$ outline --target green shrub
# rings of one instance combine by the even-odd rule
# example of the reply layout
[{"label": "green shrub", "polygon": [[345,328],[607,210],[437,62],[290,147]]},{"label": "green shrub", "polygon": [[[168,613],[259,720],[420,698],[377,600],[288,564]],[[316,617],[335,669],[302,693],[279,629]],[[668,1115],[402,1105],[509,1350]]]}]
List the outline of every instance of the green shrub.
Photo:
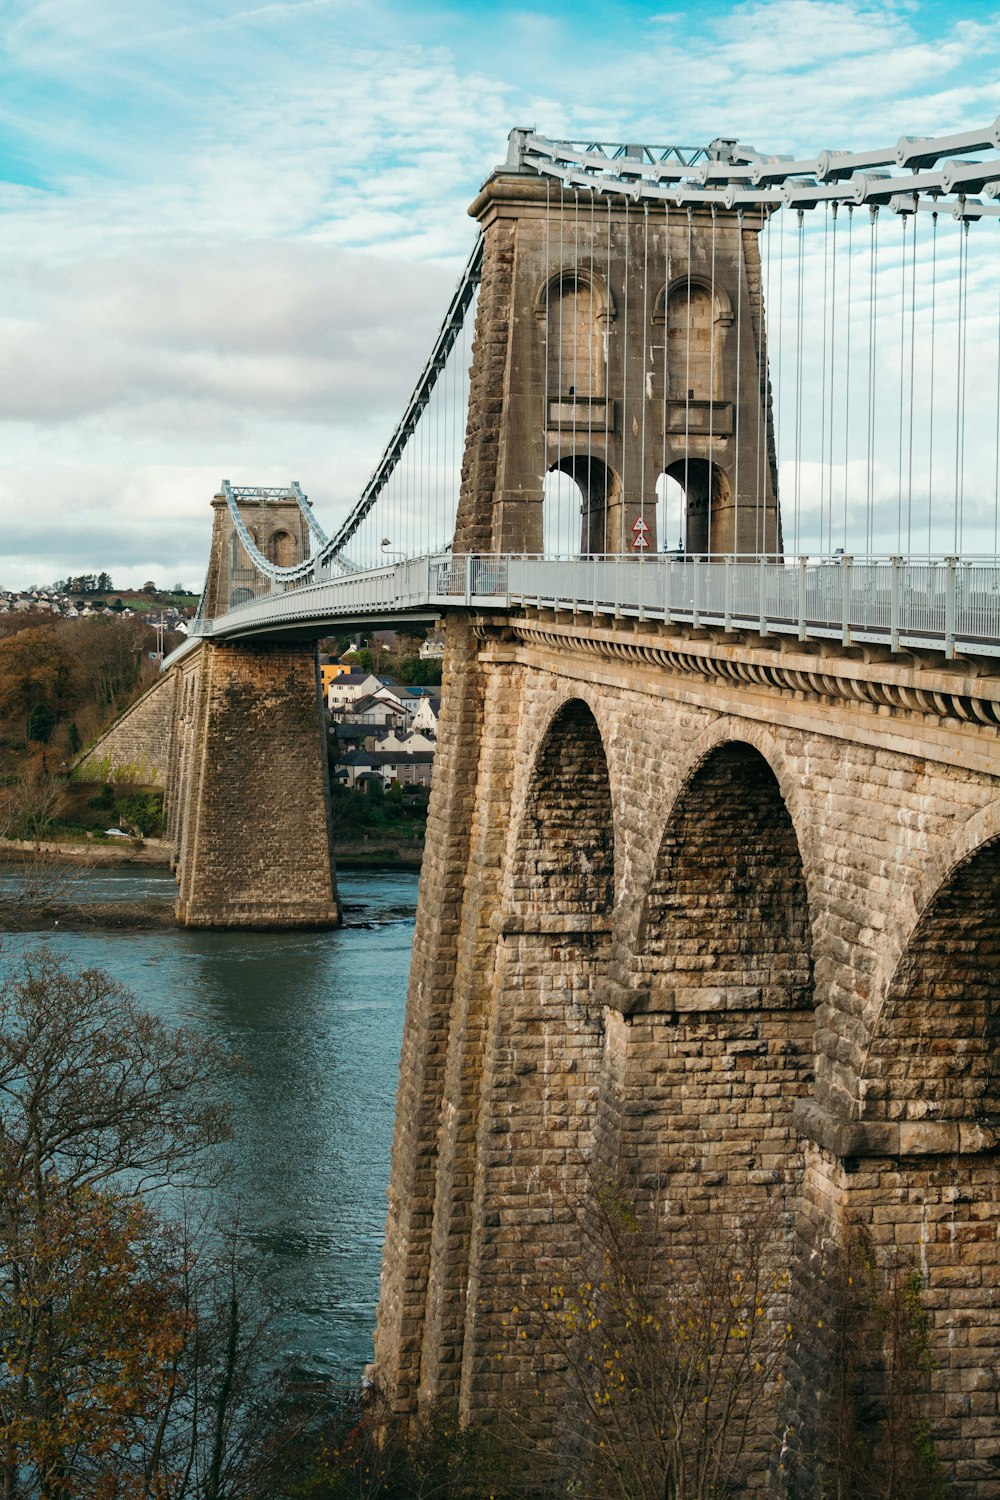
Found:
[{"label": "green shrub", "polygon": [[119,814],[124,823],[138,830],[144,837],[156,837],[162,832],[163,820],[163,795],[154,791],[134,794],[119,800],[117,805]]}]

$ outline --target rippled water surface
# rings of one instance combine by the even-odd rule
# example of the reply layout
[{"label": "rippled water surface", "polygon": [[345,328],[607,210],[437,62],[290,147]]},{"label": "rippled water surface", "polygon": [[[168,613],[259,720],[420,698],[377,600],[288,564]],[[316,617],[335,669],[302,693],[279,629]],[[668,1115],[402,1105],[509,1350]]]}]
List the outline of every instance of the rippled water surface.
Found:
[{"label": "rippled water surface", "polygon": [[[244,1227],[269,1260],[281,1298],[283,1339],[288,1353],[316,1372],[356,1375],[371,1355],[371,1334],[377,1297],[396,1083],[417,885],[415,872],[341,875],[341,897],[353,924],[333,933],[237,934],[181,930],[53,932],[44,936],[55,952],[77,964],[101,967],[129,986],[146,1007],[170,1022],[189,1024],[239,1055],[248,1069],[227,1085],[235,1105],[236,1171],[226,1190],[238,1204]],[[87,871],[81,900],[171,900],[175,887],[167,871]],[[41,940],[35,934],[4,939],[9,962],[23,946]]]}]

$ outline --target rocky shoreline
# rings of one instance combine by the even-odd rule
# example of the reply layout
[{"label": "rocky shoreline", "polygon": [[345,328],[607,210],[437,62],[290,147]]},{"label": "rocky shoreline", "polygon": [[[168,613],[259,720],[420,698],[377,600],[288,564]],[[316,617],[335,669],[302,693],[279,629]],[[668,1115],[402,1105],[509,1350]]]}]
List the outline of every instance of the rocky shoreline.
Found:
[{"label": "rocky shoreline", "polygon": [[133,866],[169,866],[172,846],[165,841],[151,838],[143,840],[122,840],[118,843],[102,843],[86,840],[60,842],[55,840],[19,841],[8,840],[0,841],[0,865],[50,862],[56,865],[81,865],[92,868],[113,868]]},{"label": "rocky shoreline", "polygon": [[[149,839],[120,847],[90,843],[52,843],[7,842],[0,844],[0,873],[4,865],[33,867],[30,895],[6,899],[0,894],[0,931],[40,932],[85,930],[136,931],[162,930],[176,927],[173,901],[155,898],[137,902],[96,902],[74,899],[72,870],[141,867],[168,867],[171,849],[165,841]],[[424,842],[381,844],[358,841],[334,846],[337,868],[345,871],[368,870],[373,871],[420,870]],[[367,926],[372,924],[356,914],[364,909],[351,906],[344,909],[344,926]],[[47,889],[46,869],[51,869],[56,890]],[[61,891],[58,871],[68,872]]]},{"label": "rocky shoreline", "polygon": [[[91,842],[21,841],[0,841],[0,863],[27,863],[50,860],[55,864],[71,864],[97,868],[114,868],[134,866],[169,866],[172,847],[166,840],[150,839],[111,844]],[[366,840],[340,841],[333,846],[337,868],[384,870],[421,868],[424,849],[424,840],[370,842]]]},{"label": "rocky shoreline", "polygon": [[35,932],[97,930],[141,931],[176,927],[173,903],[154,901],[128,903],[124,902],[80,903],[68,901],[27,907],[15,902],[0,902],[0,931]]}]

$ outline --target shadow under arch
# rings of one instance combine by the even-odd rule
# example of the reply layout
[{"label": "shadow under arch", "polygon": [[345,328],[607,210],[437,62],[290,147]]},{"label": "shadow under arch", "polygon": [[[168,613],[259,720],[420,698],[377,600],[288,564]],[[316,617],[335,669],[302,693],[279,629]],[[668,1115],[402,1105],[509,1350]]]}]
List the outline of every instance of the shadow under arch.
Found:
[{"label": "shadow under arch", "polygon": [[879,1246],[895,1246],[904,1266],[919,1267],[928,1362],[935,1376],[920,1392],[919,1414],[931,1434],[945,1436],[960,1454],[974,1447],[977,1407],[955,1402],[955,1391],[976,1390],[980,1409],[995,1410],[1000,1396],[1000,1371],[996,1359],[996,1289],[1000,1282],[1000,918],[1000,835],[995,833],[953,865],[922,910],[890,978],[859,1079],[863,1150],[852,1162],[844,1197]]},{"label": "shadow under arch", "polygon": [[731,487],[727,471],[705,459],[691,456],[671,462],[657,481],[657,497],[666,500],[664,480],[673,481],[680,489],[683,501],[674,508],[681,510],[678,527],[666,505],[664,524],[680,530],[682,550],[688,554],[706,555],[723,550],[718,540],[731,505]]},{"label": "shadow under arch", "polygon": [[807,886],[797,835],[777,778],[763,753],[743,740],[727,739],[707,752],[692,770],[677,797],[664,829],[651,883],[643,905],[637,938],[637,966],[649,975],[649,1008],[658,1010],[739,1009],[797,1010],[811,1008],[813,996],[811,932]]},{"label": "shadow under arch", "polygon": [[[794,1108],[812,1089],[815,1038],[812,938],[805,873],[795,826],[776,773],[762,752],[744,739],[728,737],[697,753],[670,806],[642,907],[625,989],[631,992],[624,1059],[604,1082],[604,1108],[619,1137],[617,1177],[633,1186],[635,1200],[660,1206],[648,1225],[651,1281],[658,1288],[695,1290],[720,1243],[748,1243],[752,1236],[786,1267],[794,1253],[794,1220],[802,1201],[804,1161]],[[733,724],[724,722],[719,732],[732,735]]]},{"label": "shadow under arch", "polygon": [[992,1122],[1000,1128],[1000,835],[977,847],[954,867],[923,910],[888,985],[867,1050],[859,1083],[863,1120]]},{"label": "shadow under arch", "polygon": [[938,895],[959,868],[994,839],[1000,839],[1000,800],[995,800],[981,807],[964,821],[938,851],[929,858],[914,886],[900,890],[881,938],[879,961],[873,976],[870,1000],[864,1011],[869,1053],[881,1026],[880,1018],[894,978],[917,927]]},{"label": "shadow under arch", "polygon": [[581,698],[570,698],[554,712],[536,753],[527,796],[517,832],[513,868],[513,909],[524,914],[565,914],[610,916],[614,901],[614,827],[609,771],[600,729],[590,707]]},{"label": "shadow under arch", "polygon": [[548,1381],[534,1338],[523,1342],[505,1337],[512,1307],[530,1305],[537,1296],[540,1265],[552,1281],[578,1282],[582,1269],[579,1211],[590,1195],[604,1042],[602,1015],[615,888],[612,798],[603,741],[594,714],[582,699],[570,698],[554,711],[534,756],[525,801],[513,832],[510,882],[500,920],[491,1014],[484,1053],[477,1136],[474,1226],[471,1240],[463,1356],[463,1389],[471,1410],[479,1400],[495,1401],[499,1392],[528,1392],[542,1405],[561,1399],[561,1387]]},{"label": "shadow under arch", "polygon": [[599,555],[609,551],[609,511],[620,504],[621,485],[617,474],[598,457],[584,453],[568,455],[551,464],[546,476],[543,504],[543,548],[546,554]]}]

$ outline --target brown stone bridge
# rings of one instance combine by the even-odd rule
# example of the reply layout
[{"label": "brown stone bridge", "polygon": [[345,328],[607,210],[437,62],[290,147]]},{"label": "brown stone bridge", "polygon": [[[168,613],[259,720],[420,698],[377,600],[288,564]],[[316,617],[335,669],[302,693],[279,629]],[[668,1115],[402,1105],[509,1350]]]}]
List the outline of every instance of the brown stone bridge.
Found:
[{"label": "brown stone bridge", "polygon": [[[993,646],[853,633],[847,618],[825,631],[673,609],[466,594],[450,601],[443,706],[402,1056],[375,1371],[401,1413],[446,1403],[474,1419],[514,1392],[560,1403],[563,1377],[537,1341],[507,1338],[509,1311],[543,1287],[584,1274],[575,1214],[601,1174],[630,1184],[650,1214],[662,1256],[696,1256],[710,1224],[726,1213],[779,1214],[790,1266],[845,1241],[852,1223],[920,1268],[932,1360],[920,1396],[946,1477],[962,1496],[1000,1497],[1000,674]],[[483,267],[454,558],[543,552],[543,475],[558,469],[580,485],[581,556],[628,551],[634,506],[622,478],[629,436],[656,419],[655,443],[631,460],[649,494],[660,471],[687,477],[687,552],[776,557],[781,544],[756,224],[713,208],[656,228],[664,272],[651,288],[620,205],[570,266],[555,257],[550,189],[501,171],[473,206],[483,228]],[[203,620],[217,624],[182,653],[147,701],[154,742],[120,749],[161,766],[177,858],[181,921],[225,925],[332,923],[336,915],[313,641],[332,624],[319,593],[240,601],[242,553],[220,496]],[[830,1376],[822,1344],[808,1352],[795,1280],[787,1314],[796,1334],[787,1418],[799,1435],[803,1483]],[[240,509],[261,551],[304,559],[308,537],[292,502],[273,497]],[[342,604],[335,619],[420,617],[444,607],[439,589],[412,589]],[[551,372],[555,294],[590,362],[568,391]]]}]

